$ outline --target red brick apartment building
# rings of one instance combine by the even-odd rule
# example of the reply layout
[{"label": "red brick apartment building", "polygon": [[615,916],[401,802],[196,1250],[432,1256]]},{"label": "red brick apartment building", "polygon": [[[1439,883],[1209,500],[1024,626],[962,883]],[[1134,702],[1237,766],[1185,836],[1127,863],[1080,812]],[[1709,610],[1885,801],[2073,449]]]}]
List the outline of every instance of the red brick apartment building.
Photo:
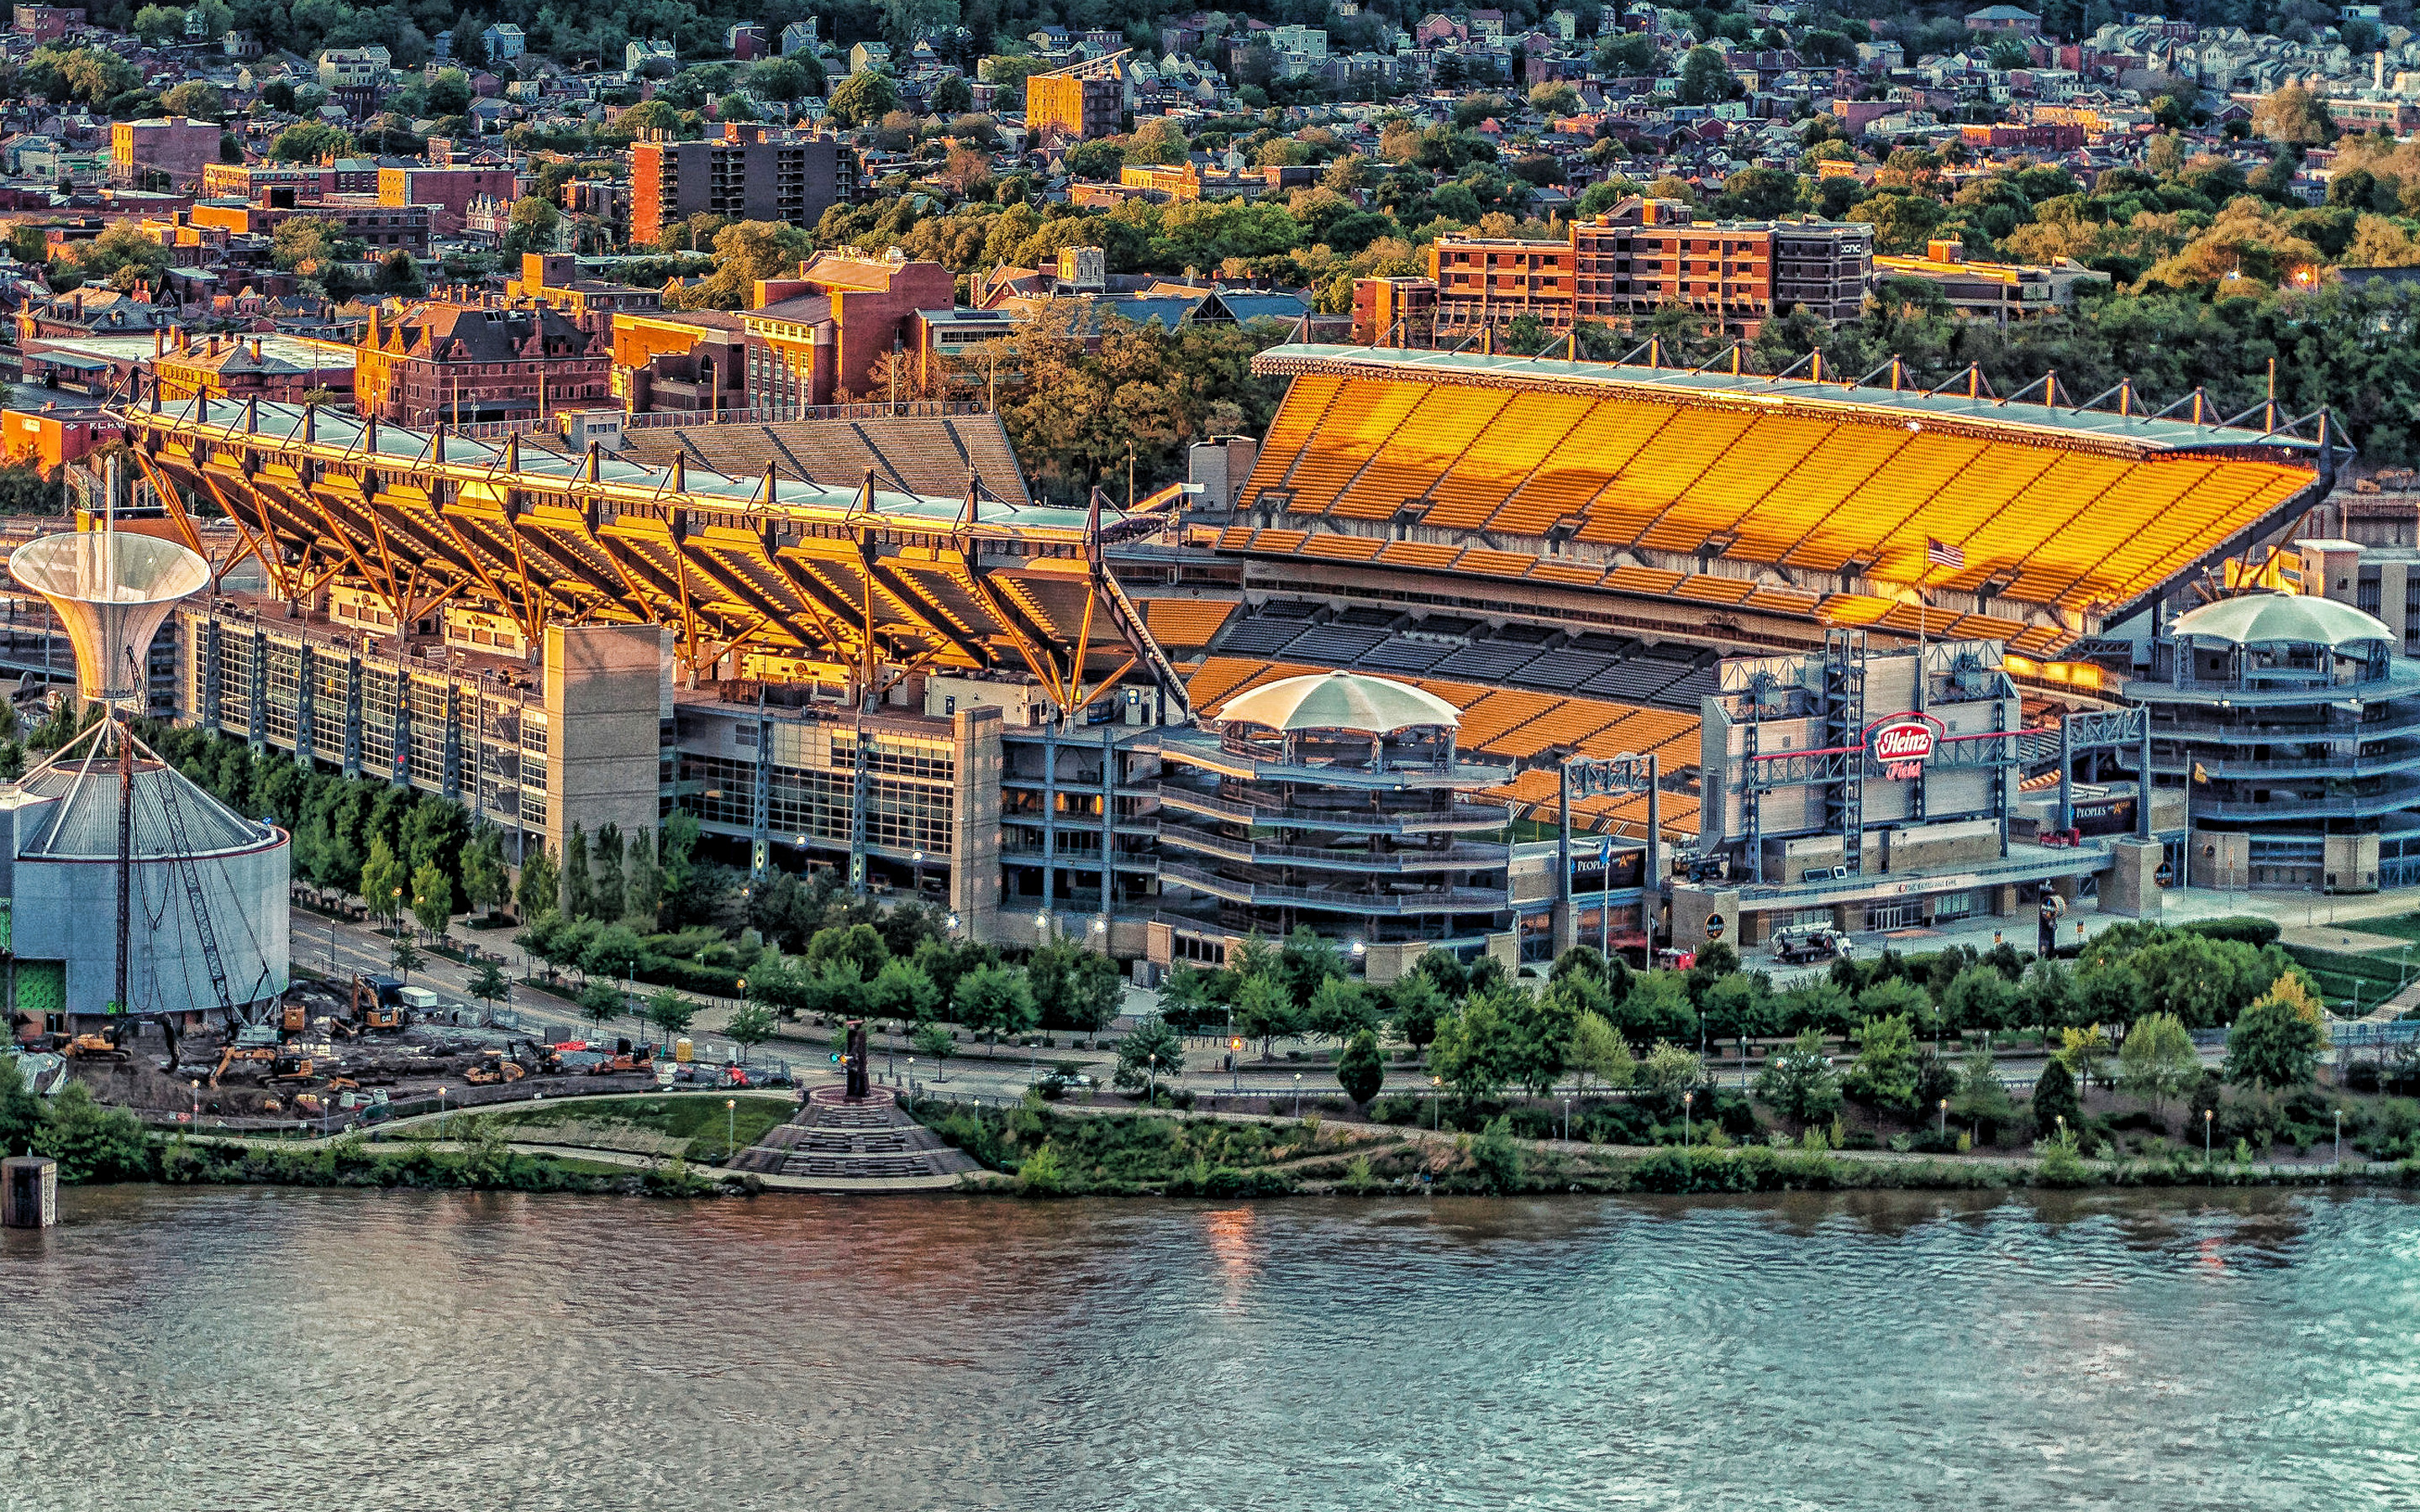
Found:
[{"label": "red brick apartment building", "polygon": [[390,324],[375,313],[356,354],[355,400],[360,413],[415,426],[521,419],[566,409],[597,408],[610,403],[610,347],[603,328],[591,332],[556,311],[541,307],[508,308],[470,302],[435,301],[412,307]]},{"label": "red brick apartment building", "polygon": [[873,394],[875,362],[910,340],[912,319],[919,310],[949,311],[955,303],[955,280],[948,269],[936,263],[872,259],[823,253],[802,264],[799,278],[758,282],[752,308],[740,316],[747,332],[747,392],[753,406],[829,405],[844,392],[862,396]]}]

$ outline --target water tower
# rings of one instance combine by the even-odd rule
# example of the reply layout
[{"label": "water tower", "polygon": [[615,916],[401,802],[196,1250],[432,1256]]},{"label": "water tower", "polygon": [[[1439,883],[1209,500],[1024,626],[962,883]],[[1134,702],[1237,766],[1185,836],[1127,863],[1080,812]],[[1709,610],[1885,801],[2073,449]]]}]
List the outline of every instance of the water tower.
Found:
[{"label": "water tower", "polygon": [[[14,959],[8,980],[12,1017],[72,1032],[87,1017],[146,1016],[190,1024],[205,1011],[241,1008],[276,995],[287,980],[289,841],[277,825],[244,818],[191,782],[136,740],[128,722],[147,706],[149,643],[178,602],[209,584],[208,563],[176,542],[111,529],[43,536],[14,551],[9,573],[50,603],[71,640],[81,698],[104,708],[105,717],[17,782],[0,788],[0,850]],[[95,926],[114,914],[115,934]]]}]

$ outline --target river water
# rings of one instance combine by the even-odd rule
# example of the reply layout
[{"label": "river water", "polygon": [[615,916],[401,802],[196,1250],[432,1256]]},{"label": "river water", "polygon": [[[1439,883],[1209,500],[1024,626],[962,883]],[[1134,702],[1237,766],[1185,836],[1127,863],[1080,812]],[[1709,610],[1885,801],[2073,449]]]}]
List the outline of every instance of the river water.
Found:
[{"label": "river water", "polygon": [[0,1508],[2162,1508],[2409,1507],[2420,1504],[2420,1205],[2389,1196],[2093,1195],[2017,1199],[1898,1195],[1742,1199],[1205,1203],[781,1198],[692,1204],[572,1196],[132,1187],[66,1193],[60,1229],[0,1235]]}]

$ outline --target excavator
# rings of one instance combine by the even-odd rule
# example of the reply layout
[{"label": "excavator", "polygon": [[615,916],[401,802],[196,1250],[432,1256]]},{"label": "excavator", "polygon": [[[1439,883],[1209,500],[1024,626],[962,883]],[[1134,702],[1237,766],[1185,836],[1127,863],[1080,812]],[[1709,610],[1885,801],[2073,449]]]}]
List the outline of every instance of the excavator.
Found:
[{"label": "excavator", "polygon": [[249,1063],[254,1062],[273,1065],[278,1056],[273,1047],[263,1045],[246,1045],[231,1041],[225,1047],[217,1063],[209,1076],[207,1086],[213,1089],[217,1088],[223,1076],[240,1062]]},{"label": "excavator", "polygon": [[358,1033],[399,1033],[407,1027],[408,1015],[400,998],[401,983],[392,978],[356,976],[352,980],[349,1009],[351,1028]]},{"label": "excavator", "polygon": [[122,1062],[130,1061],[131,1056],[121,1043],[127,1033],[127,1021],[113,1021],[104,1030],[71,1035],[54,1034],[52,1038],[52,1049],[70,1058],[93,1058]]}]

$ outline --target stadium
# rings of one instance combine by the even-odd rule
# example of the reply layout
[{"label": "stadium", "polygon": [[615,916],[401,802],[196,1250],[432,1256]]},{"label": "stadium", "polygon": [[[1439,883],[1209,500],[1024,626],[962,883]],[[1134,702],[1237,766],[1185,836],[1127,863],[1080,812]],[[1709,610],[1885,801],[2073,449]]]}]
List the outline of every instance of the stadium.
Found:
[{"label": "stadium", "polygon": [[[644,826],[679,804],[764,869],[829,870],[861,887],[943,902],[976,936],[1021,943],[1063,933],[1151,963],[1220,959],[1242,937],[1302,925],[1355,935],[1355,917],[1404,921],[1355,945],[1446,943],[1533,960],[1582,937],[1642,950],[1823,920],[1853,931],[2030,910],[2044,893],[2144,912],[2184,856],[2180,788],[2140,801],[2149,725],[2119,694],[2174,613],[2218,595],[2329,491],[2344,452],[2324,417],[2216,416],[2194,395],[2155,410],[2127,385],[2078,404],[2051,378],[2004,398],[1976,377],[1919,392],[1888,368],[1859,380],[1466,353],[1289,344],[1255,362],[1288,389],[1264,439],[1196,446],[1196,479],[1123,508],[1035,501],[993,415],[922,410],[627,431],[614,446],[529,425],[414,431],[310,407],[149,398],[119,411],[141,469],[177,532],[217,549],[225,590],[256,566],[259,588],[186,611],[153,655],[158,710],[309,758],[449,793],[530,844],[560,845],[572,821]],[[1453,814],[1503,814],[1483,865],[1413,864],[1419,836],[1288,827],[1181,774],[1237,773],[1193,732],[1262,686],[1332,671],[1411,687],[1457,721],[1444,740]],[[1330,815],[1372,776],[1253,754],[1305,810]],[[1317,734],[1325,748],[1390,733],[1349,725]]]}]

